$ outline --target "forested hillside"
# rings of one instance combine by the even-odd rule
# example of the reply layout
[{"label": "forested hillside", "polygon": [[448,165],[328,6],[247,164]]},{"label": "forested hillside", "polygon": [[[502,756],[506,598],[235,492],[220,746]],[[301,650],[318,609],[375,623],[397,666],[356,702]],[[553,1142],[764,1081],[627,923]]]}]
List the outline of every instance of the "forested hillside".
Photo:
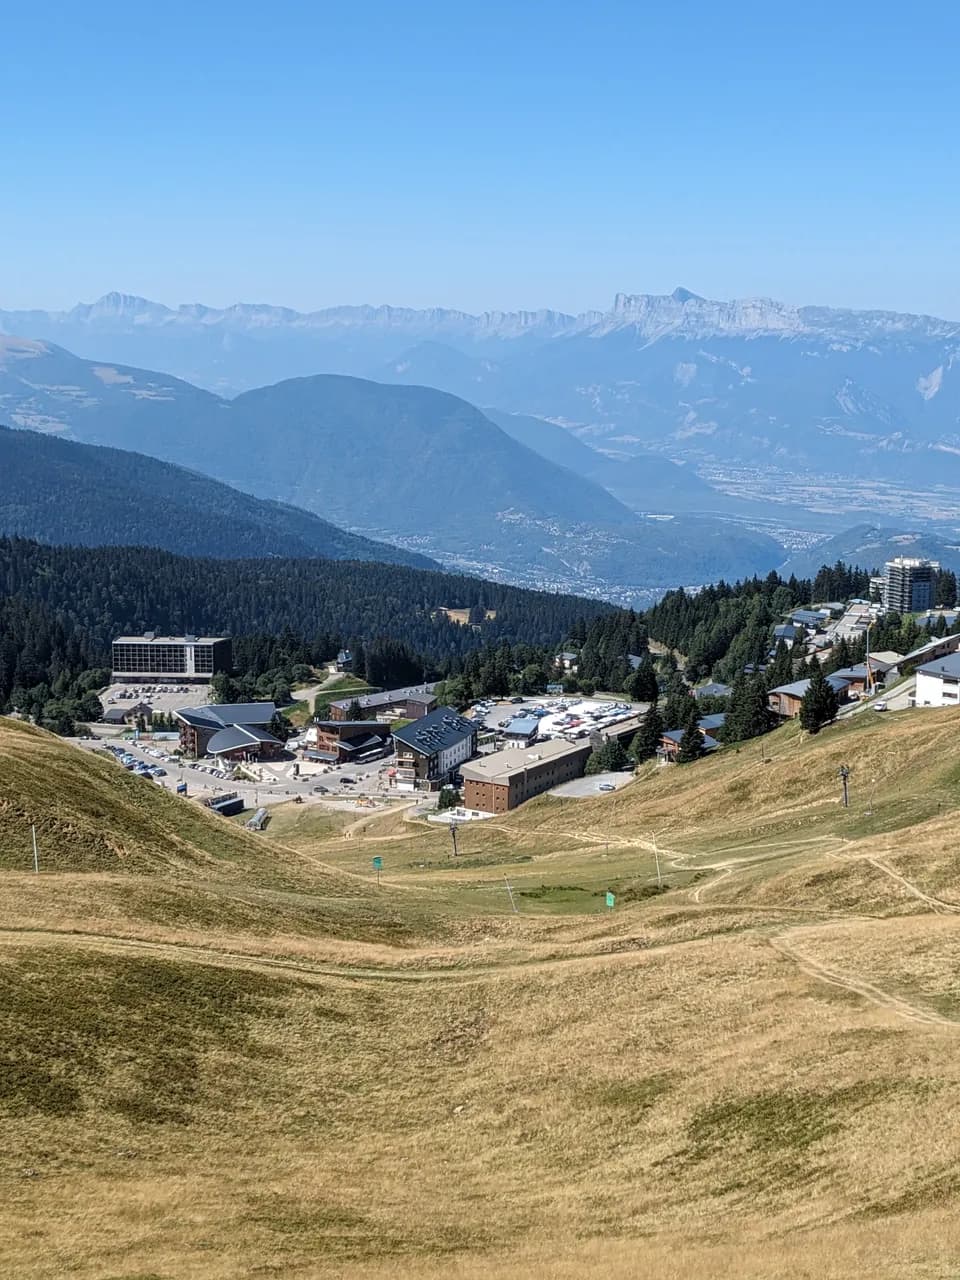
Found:
[{"label": "forested hillside", "polygon": [[254,497],[193,471],[132,452],[77,443],[38,432],[0,428],[0,533],[71,545],[149,545],[177,553],[235,558],[274,556],[372,560],[428,568],[440,567],[430,558],[348,532],[305,510]]},{"label": "forested hillside", "polygon": [[[380,564],[336,561],[188,559],[150,548],[54,548],[24,539],[0,540],[0,706],[9,702],[13,691],[68,683],[86,669],[109,666],[109,641],[121,632],[224,633],[237,637],[237,657],[260,668],[279,645],[293,661],[323,660],[344,643],[364,654],[368,676],[377,683],[447,673],[466,654],[483,646],[505,642],[553,647],[576,627],[610,609],[598,602],[520,589],[467,577]],[[446,609],[464,610],[475,620],[465,625],[447,618]]]}]

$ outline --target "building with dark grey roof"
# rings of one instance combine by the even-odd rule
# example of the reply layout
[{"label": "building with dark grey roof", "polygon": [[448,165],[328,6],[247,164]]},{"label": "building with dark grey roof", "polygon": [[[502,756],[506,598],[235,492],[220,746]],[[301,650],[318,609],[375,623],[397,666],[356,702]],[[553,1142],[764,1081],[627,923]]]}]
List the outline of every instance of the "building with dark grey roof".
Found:
[{"label": "building with dark grey roof", "polygon": [[920,706],[932,706],[936,707],[960,705],[960,653],[954,653],[940,657],[917,667],[916,674],[915,705]]},{"label": "building with dark grey roof", "polygon": [[361,719],[376,719],[381,716],[394,719],[400,718],[419,719],[434,709],[438,703],[434,694],[436,682],[349,697],[330,702],[330,719],[345,721],[359,709]]},{"label": "building with dark grey roof", "polygon": [[693,690],[695,698],[708,697],[726,697],[730,695],[732,691],[732,687],[728,684],[717,682],[710,682],[698,688]]},{"label": "building with dark grey roof", "polygon": [[180,746],[184,753],[196,757],[211,755],[234,760],[265,759],[276,759],[285,752],[285,744],[266,729],[278,710],[273,702],[258,702],[244,704],[212,704],[181,709],[174,713],[180,725]]},{"label": "building with dark grey roof", "polygon": [[[768,707],[781,719],[795,718],[799,714],[801,702],[810,684],[809,679],[803,679],[776,687],[768,692]],[[826,681],[838,695],[841,702],[848,701],[848,692],[853,682],[837,673],[826,677]]]},{"label": "building with dark grey roof", "polygon": [[477,753],[478,724],[460,715],[451,707],[441,706],[420,719],[395,730],[393,736],[398,758],[393,780],[396,789],[402,791],[437,790],[450,780],[462,764]]}]

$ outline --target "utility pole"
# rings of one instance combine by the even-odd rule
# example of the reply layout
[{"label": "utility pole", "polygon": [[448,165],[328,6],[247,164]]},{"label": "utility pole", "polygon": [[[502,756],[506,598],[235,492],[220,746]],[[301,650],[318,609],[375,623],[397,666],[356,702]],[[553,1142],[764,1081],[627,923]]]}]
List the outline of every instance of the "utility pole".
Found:
[{"label": "utility pole", "polygon": [[39,874],[38,850],[35,825],[31,825],[32,844],[34,868],[35,873]]},{"label": "utility pole", "polygon": [[657,840],[655,832],[651,832],[652,837],[656,869],[658,889],[662,890],[662,877]]},{"label": "utility pole", "polygon": [[847,808],[849,803],[848,788],[848,781],[850,770],[845,764],[840,766],[838,773],[842,783],[842,799],[843,807]]},{"label": "utility pole", "polygon": [[518,914],[518,909],[516,905],[512,889],[512,888],[505,873],[504,879],[513,912]]},{"label": "utility pole", "polygon": [[453,849],[453,856],[458,857],[457,838],[457,827],[455,822],[451,821],[450,826],[450,831]]}]

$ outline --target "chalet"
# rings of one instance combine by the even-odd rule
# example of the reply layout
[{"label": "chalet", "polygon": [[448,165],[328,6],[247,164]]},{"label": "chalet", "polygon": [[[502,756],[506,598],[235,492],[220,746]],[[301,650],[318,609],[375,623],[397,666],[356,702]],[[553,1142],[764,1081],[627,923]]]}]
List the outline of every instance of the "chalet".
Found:
[{"label": "chalet", "polygon": [[[781,719],[795,718],[799,713],[802,700],[809,686],[809,679],[803,679],[776,687],[768,693],[768,705],[770,710]],[[841,676],[835,674],[826,677],[827,681],[838,695],[841,702],[847,701],[848,682]]]},{"label": "chalet", "polygon": [[[714,735],[722,729],[726,719],[725,713],[717,713],[701,717],[698,722],[698,727],[703,737],[705,753],[715,751],[721,745]],[[674,729],[665,732],[662,736],[658,752],[660,758],[666,760],[675,760],[684,733],[683,729]]]},{"label": "chalet", "polygon": [[434,692],[437,683],[432,683],[344,698],[330,703],[330,719],[345,721],[358,712],[361,719],[419,719],[433,711],[438,704]]},{"label": "chalet", "polygon": [[960,634],[945,636],[931,641],[912,651],[902,658],[898,665],[901,670],[912,670],[926,663],[960,650]]},{"label": "chalet", "polygon": [[903,655],[899,654],[894,651],[879,651],[870,655],[868,662],[876,682],[888,683],[898,678],[900,674],[900,665],[904,660]]},{"label": "chalet", "polygon": [[197,757],[209,755],[235,761],[281,758],[285,752],[285,744],[267,730],[277,711],[274,702],[258,702],[245,704],[214,704],[181,709],[173,713],[179,724],[181,750],[187,755]]},{"label": "chalet", "polygon": [[792,612],[791,621],[799,627],[814,630],[819,629],[830,616],[828,611],[801,609]]},{"label": "chalet", "polygon": [[868,677],[868,668],[865,662],[848,668],[839,669],[833,673],[834,677],[844,680],[847,684],[847,697],[854,698],[858,697],[866,692],[869,682],[872,686],[873,680],[872,676]]},{"label": "chalet", "polygon": [[393,734],[397,757],[392,783],[398,791],[438,790],[458,772],[461,765],[477,754],[478,724],[463,717],[450,707],[440,706],[421,719],[396,729]]},{"label": "chalet", "polygon": [[564,672],[573,673],[577,672],[579,657],[577,653],[570,651],[564,651],[557,654],[555,658],[556,666],[563,670]]},{"label": "chalet", "polygon": [[717,682],[710,682],[692,691],[697,699],[705,697],[728,697],[732,691],[732,687],[728,684]]},{"label": "chalet", "polygon": [[490,814],[497,814],[509,811],[528,800],[566,782],[582,776],[591,751],[589,743],[568,743],[560,740],[538,743],[532,751],[502,750],[463,765],[461,770],[464,782],[464,804],[466,808]]},{"label": "chalet", "polygon": [[788,645],[792,646],[795,641],[803,637],[804,633],[804,628],[796,623],[782,623],[774,627],[774,641],[776,645],[780,640],[784,640]]},{"label": "chalet", "polygon": [[305,759],[335,764],[350,763],[361,763],[385,755],[390,744],[391,728],[389,723],[363,720],[359,721],[328,721],[314,721],[304,734],[305,746],[303,753]]},{"label": "chalet", "polygon": [[[664,731],[657,754],[661,760],[675,761],[679,751],[681,741],[685,731],[681,729]],[[718,749],[721,743],[707,733],[703,733],[703,746],[704,752],[709,753]]]},{"label": "chalet", "polygon": [[703,733],[712,735],[717,733],[724,726],[726,718],[726,713],[716,713],[701,717],[698,722],[698,726]]}]

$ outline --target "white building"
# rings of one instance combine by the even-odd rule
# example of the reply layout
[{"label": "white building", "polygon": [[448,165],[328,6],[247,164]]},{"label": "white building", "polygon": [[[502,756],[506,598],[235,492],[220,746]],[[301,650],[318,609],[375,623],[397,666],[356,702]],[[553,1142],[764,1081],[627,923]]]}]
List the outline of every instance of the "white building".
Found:
[{"label": "white building", "polygon": [[915,705],[937,707],[960,705],[960,653],[954,653],[937,659],[917,668],[916,677]]}]

